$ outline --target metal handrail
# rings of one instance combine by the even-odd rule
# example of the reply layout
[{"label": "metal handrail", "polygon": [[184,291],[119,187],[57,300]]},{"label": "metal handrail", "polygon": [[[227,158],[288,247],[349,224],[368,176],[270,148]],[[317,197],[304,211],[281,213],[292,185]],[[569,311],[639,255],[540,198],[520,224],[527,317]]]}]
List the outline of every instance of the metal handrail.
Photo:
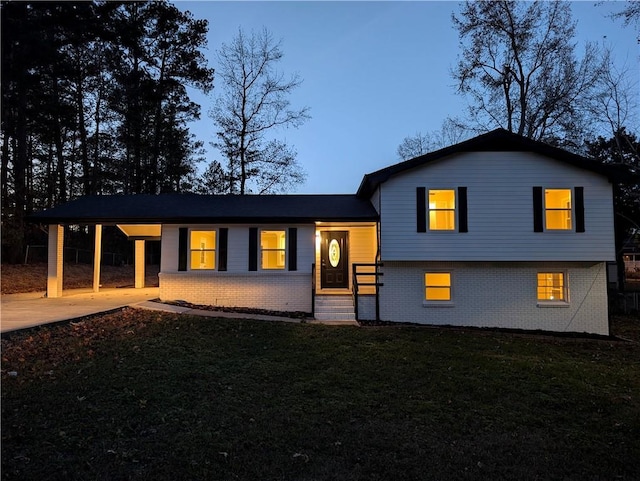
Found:
[{"label": "metal handrail", "polygon": [[[379,281],[379,277],[385,275],[378,270],[384,265],[378,261],[374,263],[356,263],[352,264],[352,293],[354,301],[354,309],[356,320],[359,320],[358,298],[360,286],[375,286],[376,321],[380,321],[379,292],[379,287],[385,285]],[[368,277],[375,276],[375,282],[359,282],[358,276]],[[358,267],[373,267],[376,269],[372,272],[358,272]]]}]

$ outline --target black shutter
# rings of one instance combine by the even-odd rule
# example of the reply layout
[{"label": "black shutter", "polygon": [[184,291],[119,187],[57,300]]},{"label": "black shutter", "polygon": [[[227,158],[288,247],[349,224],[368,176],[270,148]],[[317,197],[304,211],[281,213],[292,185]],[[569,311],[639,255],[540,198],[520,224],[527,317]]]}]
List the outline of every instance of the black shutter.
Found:
[{"label": "black shutter", "polygon": [[188,251],[188,228],[179,228],[179,243],[178,247],[179,251],[178,256],[178,271],[187,271]]},{"label": "black shutter", "polygon": [[574,191],[575,193],[575,210],[576,232],[582,233],[585,232],[585,224],[584,201],[584,187],[575,187]]},{"label": "black shutter", "polygon": [[218,271],[227,271],[227,264],[228,242],[228,228],[220,228],[218,234]]},{"label": "black shutter", "polygon": [[416,210],[417,232],[426,232],[426,187],[417,187],[416,192]]},{"label": "black shutter", "polygon": [[289,235],[288,244],[289,242],[288,263],[288,271],[297,271],[297,228],[289,228],[288,237]]},{"label": "black shutter", "polygon": [[248,271],[257,271],[258,261],[258,228],[252,227],[249,230],[249,256]]},{"label": "black shutter", "polygon": [[543,232],[543,198],[542,187],[533,187],[533,212],[534,228],[534,232]]},{"label": "black shutter", "polygon": [[468,232],[467,209],[467,187],[458,187],[458,231],[464,233]]}]

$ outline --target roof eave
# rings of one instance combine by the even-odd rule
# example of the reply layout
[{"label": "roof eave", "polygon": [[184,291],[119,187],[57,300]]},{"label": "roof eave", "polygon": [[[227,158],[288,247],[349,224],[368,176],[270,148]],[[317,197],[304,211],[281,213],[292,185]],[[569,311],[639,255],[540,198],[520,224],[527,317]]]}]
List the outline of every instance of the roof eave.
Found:
[{"label": "roof eave", "polygon": [[317,222],[374,222],[378,220],[378,215],[368,215],[364,216],[329,216],[307,217],[272,217],[268,218],[256,217],[184,217],[146,218],[116,217],[105,218],[91,217],[82,218],[31,216],[27,217],[27,221],[38,224],[92,225],[141,224],[180,224],[184,225],[191,224],[313,224]]}]

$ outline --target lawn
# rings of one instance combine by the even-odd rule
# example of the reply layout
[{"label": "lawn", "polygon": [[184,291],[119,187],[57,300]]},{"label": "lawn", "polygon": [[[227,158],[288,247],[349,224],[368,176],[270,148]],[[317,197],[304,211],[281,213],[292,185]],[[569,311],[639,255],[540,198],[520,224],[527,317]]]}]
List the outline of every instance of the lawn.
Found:
[{"label": "lawn", "polygon": [[[2,479],[31,480],[419,480],[634,480],[640,479],[640,345],[636,342],[532,336],[493,331],[415,327],[345,327],[189,317],[129,309],[115,314],[14,334],[2,341]],[[637,322],[627,319],[624,332],[634,338],[638,333]]]}]

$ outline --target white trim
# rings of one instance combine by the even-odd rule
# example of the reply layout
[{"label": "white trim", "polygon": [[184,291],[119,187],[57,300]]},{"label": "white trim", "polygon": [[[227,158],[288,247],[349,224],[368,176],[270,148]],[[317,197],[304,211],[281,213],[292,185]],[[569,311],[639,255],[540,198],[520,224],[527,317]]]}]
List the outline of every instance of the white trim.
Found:
[{"label": "white trim", "polygon": [[[426,193],[425,198],[426,206],[426,216],[427,232],[432,233],[445,233],[447,234],[459,232],[458,219],[458,215],[459,203],[457,187],[433,187],[435,188],[426,187]],[[429,196],[430,191],[452,191],[454,196],[454,209],[439,209],[437,208],[431,209],[429,203]],[[437,212],[440,211],[453,211],[453,229],[432,229],[430,215],[431,211]]]},{"label": "white trim", "polygon": [[[272,226],[266,227],[258,227],[258,257],[257,261],[258,272],[272,273],[283,272],[283,271],[288,272],[289,262],[288,258],[290,246],[289,245],[290,238],[288,229],[290,227]],[[268,251],[273,251],[275,252],[284,251],[284,262],[283,267],[271,268],[262,268],[262,258],[263,250],[261,241],[263,232],[271,232],[284,232],[285,240],[285,245],[284,249],[265,249]]]},{"label": "white trim", "polygon": [[[219,259],[218,260],[219,250],[218,246],[219,240],[219,228],[206,225],[201,226],[197,225],[188,227],[188,237],[187,241],[188,243],[187,250],[188,254],[187,263],[187,272],[191,271],[194,272],[209,272],[218,271]],[[191,238],[192,232],[215,232],[215,243],[213,249],[191,249]],[[192,268],[192,253],[197,252],[203,253],[204,252],[211,252],[212,250],[214,254],[214,268],[202,268],[196,269]]]},{"label": "white trim", "polygon": [[[536,270],[536,287],[535,298],[537,302],[537,307],[570,307],[570,299],[569,278],[567,270]],[[564,296],[564,300],[544,300],[538,299],[537,289],[539,288],[538,281],[538,274],[563,274],[563,285],[562,287]]]},{"label": "white trim", "polygon": [[[574,187],[553,187],[543,186],[542,198],[543,218],[543,231],[549,233],[558,233],[575,232],[575,194]],[[547,190],[568,190],[571,196],[570,201],[571,206],[570,209],[547,208],[546,203],[546,194]],[[564,211],[569,210],[570,214],[571,226],[568,228],[561,228],[551,229],[547,228],[547,210],[554,211]]]},{"label": "white trim", "polygon": [[[423,307],[455,307],[454,298],[454,274],[453,270],[441,269],[436,269],[432,270],[424,270],[422,277]],[[426,300],[426,290],[427,286],[425,280],[427,274],[437,274],[442,273],[449,274],[450,283],[449,288],[450,297],[449,300]],[[436,287],[435,285],[430,287]]]}]

